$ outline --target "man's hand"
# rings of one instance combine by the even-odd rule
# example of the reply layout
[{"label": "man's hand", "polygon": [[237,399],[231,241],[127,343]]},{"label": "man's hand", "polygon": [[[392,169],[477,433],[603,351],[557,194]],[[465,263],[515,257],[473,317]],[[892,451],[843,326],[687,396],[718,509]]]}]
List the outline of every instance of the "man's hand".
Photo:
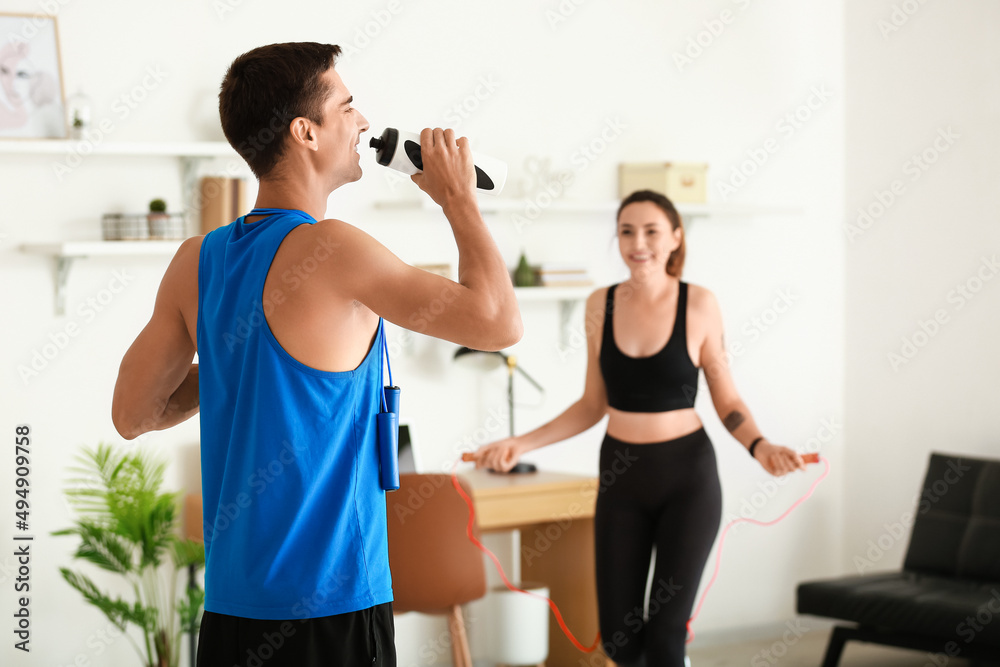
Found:
[{"label": "man's hand", "polygon": [[805,470],[805,463],[800,454],[789,448],[773,444],[765,440],[759,443],[755,449],[755,457],[768,472],[775,476],[781,476],[796,470]]},{"label": "man's hand", "polygon": [[468,138],[462,137],[456,141],[454,130],[431,129],[427,128],[421,131],[421,154],[423,165],[423,172],[411,176],[412,181],[431,197],[436,203],[445,208],[452,203],[467,198],[475,199],[475,188],[476,178],[472,155],[468,145]]}]

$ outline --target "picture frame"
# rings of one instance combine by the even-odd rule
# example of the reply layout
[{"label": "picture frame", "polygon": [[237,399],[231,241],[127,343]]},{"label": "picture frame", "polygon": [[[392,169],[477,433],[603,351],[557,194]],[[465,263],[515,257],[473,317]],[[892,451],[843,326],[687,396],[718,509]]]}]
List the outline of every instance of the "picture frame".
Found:
[{"label": "picture frame", "polygon": [[65,97],[56,16],[0,12],[0,140],[13,139],[66,139],[68,135],[65,110]]}]

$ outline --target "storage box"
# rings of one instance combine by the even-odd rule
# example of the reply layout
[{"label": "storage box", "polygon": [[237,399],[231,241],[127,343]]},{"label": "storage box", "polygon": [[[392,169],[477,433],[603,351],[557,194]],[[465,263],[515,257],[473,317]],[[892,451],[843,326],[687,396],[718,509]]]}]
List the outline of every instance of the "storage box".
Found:
[{"label": "storage box", "polygon": [[666,195],[673,203],[703,203],[707,201],[707,173],[708,165],[704,163],[665,163],[624,163],[619,165],[619,198],[624,198],[635,191],[648,189]]}]

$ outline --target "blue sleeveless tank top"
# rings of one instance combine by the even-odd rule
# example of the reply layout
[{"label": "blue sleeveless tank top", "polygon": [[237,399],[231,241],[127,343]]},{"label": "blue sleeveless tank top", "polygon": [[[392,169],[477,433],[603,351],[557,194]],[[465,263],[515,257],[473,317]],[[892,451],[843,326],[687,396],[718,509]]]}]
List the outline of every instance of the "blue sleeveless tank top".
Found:
[{"label": "blue sleeveless tank top", "polygon": [[277,294],[263,295],[265,279],[279,245],[295,226],[316,222],[310,215],[298,210],[263,209],[273,214],[249,225],[243,217],[206,235],[201,246],[199,269],[198,345],[203,513],[206,559],[205,610],[240,617],[275,620],[313,618],[355,611],[393,600],[388,559],[385,493],[380,487],[376,432],[380,390],[382,321],[368,355],[354,371],[336,372],[319,371],[296,360],[281,347],[265,320],[282,298]]}]

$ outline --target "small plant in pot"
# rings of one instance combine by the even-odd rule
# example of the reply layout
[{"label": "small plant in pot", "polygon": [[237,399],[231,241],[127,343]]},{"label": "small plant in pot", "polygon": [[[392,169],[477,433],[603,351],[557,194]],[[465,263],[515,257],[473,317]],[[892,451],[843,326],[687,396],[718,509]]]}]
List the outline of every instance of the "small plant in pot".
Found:
[{"label": "small plant in pot", "polygon": [[167,205],[163,199],[153,199],[149,204],[149,212],[147,216],[150,238],[157,239],[169,238],[172,236],[170,232],[170,216],[166,213]]}]

